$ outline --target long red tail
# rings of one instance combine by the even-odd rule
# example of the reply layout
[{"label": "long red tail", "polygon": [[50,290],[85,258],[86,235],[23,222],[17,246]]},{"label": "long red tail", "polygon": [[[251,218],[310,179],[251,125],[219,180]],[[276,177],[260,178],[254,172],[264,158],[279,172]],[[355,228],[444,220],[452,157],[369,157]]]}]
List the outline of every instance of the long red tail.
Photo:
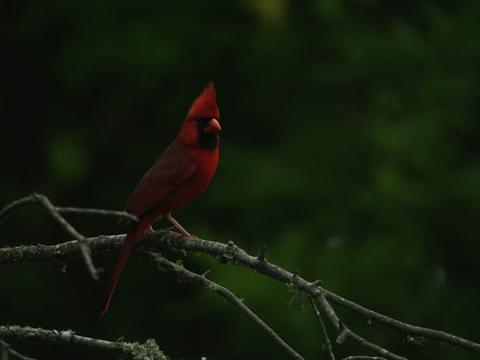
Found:
[{"label": "long red tail", "polygon": [[114,293],[121,275],[126,264],[130,254],[137,240],[143,235],[150,224],[150,220],[148,216],[142,219],[141,219],[139,223],[128,233],[127,238],[117,261],[116,266],[111,278],[107,289],[105,301],[104,301],[101,312],[101,316],[104,316],[108,310]]}]

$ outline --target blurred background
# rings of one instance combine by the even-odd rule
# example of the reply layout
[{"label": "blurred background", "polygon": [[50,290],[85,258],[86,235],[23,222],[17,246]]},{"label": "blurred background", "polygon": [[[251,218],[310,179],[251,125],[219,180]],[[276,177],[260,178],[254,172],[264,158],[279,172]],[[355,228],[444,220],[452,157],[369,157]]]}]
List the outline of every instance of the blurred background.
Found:
[{"label": "blurred background", "polygon": [[[348,0],[300,1],[287,0],[197,1],[60,1],[6,0],[1,5],[0,147],[1,151],[0,206],[36,191],[47,195],[56,205],[121,209],[138,180],[175,135],[191,103],[210,79],[216,84],[223,128],[220,169],[206,194],[175,216],[195,235],[217,241],[233,241],[255,255],[266,244],[268,260],[310,279],[320,279],[326,288],[370,308],[413,324],[437,328],[480,342],[480,288],[478,283],[480,190],[480,134],[478,98],[480,94],[480,1],[410,1]],[[211,359],[288,358],[274,342],[238,311],[215,294],[190,283],[178,282],[173,274],[161,272],[144,260],[134,257],[129,262],[107,317],[98,318],[105,283],[94,284],[80,261],[64,264],[29,264],[2,266],[0,273],[0,323],[73,330],[86,336],[137,341],[153,338],[173,359]],[[231,289],[307,359],[328,359],[321,331],[307,299],[283,285],[243,269],[222,266],[202,255],[171,253],[170,259],[181,259],[194,271],[212,270],[210,278]],[[367,321],[355,313],[337,309],[350,327],[373,342],[416,359],[475,359],[479,356],[451,346],[427,341],[418,346],[407,341],[403,334]],[[2,247],[34,243],[56,244],[70,238],[37,206],[17,210],[0,229]],[[12,342],[16,349],[40,359],[110,359],[110,354],[79,348]],[[122,232],[111,218],[68,216],[72,223],[85,235]],[[338,357],[369,352],[349,341],[335,350]],[[117,254],[111,253],[93,260],[106,270],[103,281],[108,278]]]}]

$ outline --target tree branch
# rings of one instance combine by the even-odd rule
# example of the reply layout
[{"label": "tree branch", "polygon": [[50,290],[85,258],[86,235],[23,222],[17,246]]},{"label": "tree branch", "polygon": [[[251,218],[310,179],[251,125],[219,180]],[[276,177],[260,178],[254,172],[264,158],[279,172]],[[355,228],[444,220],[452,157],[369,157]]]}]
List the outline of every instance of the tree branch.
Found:
[{"label": "tree branch", "polygon": [[244,302],[228,289],[209,279],[204,275],[197,274],[176,263],[172,262],[158,254],[150,252],[145,253],[158,265],[168,269],[192,281],[194,281],[211,290],[217,293],[235,306],[259,327],[263,330],[289,354],[293,359],[304,360],[304,358],[299,354],[289,345],[270,327],[247,306],[243,303]]},{"label": "tree branch", "polygon": [[324,295],[325,294],[321,294],[315,298],[311,297],[314,308],[316,313],[320,320],[323,327],[324,327],[323,322],[321,319],[320,314],[316,305],[318,303],[323,309],[339,333],[336,340],[336,344],[342,344],[346,338],[350,338],[361,345],[389,359],[394,360],[407,360],[406,358],[393,353],[371,342],[360,336],[354,332],[341,321],[337,314]]},{"label": "tree branch", "polygon": [[[66,207],[62,207],[54,206],[54,208],[58,213],[67,214],[97,215],[115,217],[120,218],[124,218],[130,220],[134,222],[138,222],[138,217],[132,214],[125,211],[121,211],[100,209],[88,208]],[[43,195],[34,193],[32,195],[22,198],[11,203],[4,207],[0,212],[0,227],[8,216],[10,212],[18,208],[31,204],[38,204],[39,202],[38,197],[46,197]]]},{"label": "tree branch", "polygon": [[323,335],[324,333],[325,343],[331,360],[336,360],[332,347],[332,346],[327,330],[320,312],[315,301],[312,297],[310,297],[313,309],[316,316],[320,323],[322,330]]},{"label": "tree branch", "polygon": [[61,216],[55,207],[46,196],[39,194],[31,194],[33,195],[17,200],[0,211],[0,221],[11,211],[21,206],[32,203],[37,203],[42,205],[56,222],[72,237],[78,240],[78,245],[88,271],[95,281],[99,281],[98,272],[93,263],[88,245],[85,237],[81,234]]},{"label": "tree branch", "polygon": [[[208,254],[223,263],[229,263],[249,268],[265,275],[271,278],[288,284],[293,283],[297,288],[316,299],[320,298],[323,293],[326,299],[360,314],[370,320],[374,320],[411,335],[424,337],[461,347],[476,352],[480,352],[480,344],[445,332],[408,324],[369,309],[329,291],[319,285],[316,281],[310,282],[266,260],[260,260],[256,257],[250,255],[232,243],[227,244],[200,239],[185,237],[179,238],[176,232],[161,230],[145,236],[140,245],[144,250],[159,251],[166,248],[189,250]],[[77,241],[70,241],[55,245],[36,245],[0,248],[0,264],[24,262],[48,262],[68,259],[76,256],[78,245]],[[126,235],[101,235],[85,239],[93,253],[106,252],[122,247]]]},{"label": "tree branch", "polygon": [[45,195],[33,193],[32,195],[19,199],[4,207],[0,212],[0,226],[2,225],[4,220],[11,211],[29,204],[38,204],[42,205],[55,221],[68,233],[79,242],[78,246],[80,250],[86,266],[90,274],[95,281],[99,280],[98,274],[99,272],[95,267],[92,260],[89,247],[86,242],[86,238],[81,234],[68,222],[60,215],[61,213],[70,214],[84,214],[108,216],[113,216],[123,218],[137,222],[138,218],[134,215],[124,211],[116,211],[100,209],[67,207],[55,207]]},{"label": "tree branch", "polygon": [[[344,338],[349,337],[363,345],[391,359],[405,359],[369,342],[353,332],[341,322],[329,302],[345,307],[367,318],[414,336],[420,336],[457,346],[480,353],[480,344],[442,331],[411,325],[366,308],[350,300],[344,298],[320,286],[318,281],[311,282],[278,266],[267,261],[264,248],[260,251],[260,255],[256,257],[250,255],[232,242],[226,244],[217,242],[187,237],[178,238],[178,233],[166,230],[146,235],[140,245],[143,250],[152,251],[159,251],[165,248],[194,251],[207,254],[215,258],[222,263],[242,266],[256,271],[278,281],[288,284],[292,284],[298,289],[310,296],[322,307],[330,320],[340,332],[337,342],[342,342]],[[66,242],[56,245],[40,245],[0,248],[0,264],[40,261],[54,261],[63,260],[77,256],[79,245],[84,244],[93,253],[109,251],[122,246],[126,235],[102,235],[90,238],[85,238],[74,229],[69,229],[67,224],[66,230],[79,241]],[[5,207],[0,213],[0,220],[13,209],[28,203],[39,202],[43,204],[51,214],[59,223],[66,222],[59,214],[59,210],[53,206],[45,196],[35,194],[30,197],[21,199]],[[120,212],[113,212],[105,210],[89,209],[66,208],[66,212],[101,214],[130,217]]]},{"label": "tree branch", "polygon": [[9,359],[9,355],[11,355],[16,358],[20,360],[37,360],[37,359],[26,356],[18,352],[11,348],[11,346],[6,342],[0,339],[0,359],[2,360],[6,359],[7,360]]},{"label": "tree branch", "polygon": [[158,249],[165,247],[196,251],[208,254],[214,257],[218,260],[224,263],[230,263],[250,268],[271,278],[278,280],[287,284],[292,283],[299,289],[309,295],[321,300],[322,293],[326,299],[360,314],[370,320],[374,320],[411,335],[421,336],[460,347],[480,353],[480,344],[445,332],[428,328],[412,325],[387,316],[364,307],[350,300],[344,298],[318,285],[318,281],[310,282],[305,279],[269,262],[265,259],[260,260],[256,257],[250,255],[243,250],[232,243],[225,244],[206,240],[189,238],[188,237],[178,238],[177,233],[158,231],[147,236],[144,242],[146,246],[150,245]]},{"label": "tree branch", "polygon": [[77,335],[71,330],[57,331],[59,330],[48,330],[40,328],[13,326],[0,326],[0,337],[9,337],[24,340],[37,339],[56,344],[76,344],[94,348],[120,352],[128,355],[135,360],[168,360],[167,356],[159,349],[155,341],[151,339],[147,340],[144,344],[134,343],[119,341],[110,341]]},{"label": "tree branch", "polygon": [[99,281],[98,272],[93,263],[88,245],[85,237],[81,234],[71,225],[63,218],[46,196],[37,194],[34,194],[33,197],[41,204],[42,204],[55,221],[57,221],[62,228],[73,237],[78,240],[78,244],[83,258],[86,266],[90,274],[95,281]]},{"label": "tree branch", "polygon": [[352,339],[361,345],[381,355],[382,355],[381,359],[402,360],[407,360],[407,358],[400,356],[389,351],[369,341],[350,330],[347,326],[343,325],[343,328],[340,333],[337,339],[337,342],[343,342],[343,339],[348,337]]}]

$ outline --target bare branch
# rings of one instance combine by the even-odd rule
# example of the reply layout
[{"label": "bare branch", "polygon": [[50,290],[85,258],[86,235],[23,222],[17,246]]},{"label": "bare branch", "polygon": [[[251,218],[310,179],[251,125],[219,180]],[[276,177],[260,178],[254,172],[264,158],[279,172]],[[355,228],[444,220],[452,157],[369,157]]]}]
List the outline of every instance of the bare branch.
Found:
[{"label": "bare branch", "polygon": [[54,207],[58,212],[64,214],[74,214],[91,215],[112,216],[110,217],[124,218],[130,220],[134,222],[138,222],[139,218],[134,215],[125,211],[108,210],[102,209],[87,208],[65,207]]},{"label": "bare branch", "polygon": [[[421,336],[467,349],[476,352],[480,352],[480,344],[442,331],[417,326],[402,322],[364,307],[354,302],[344,298],[322,287],[316,282],[310,282],[299,276],[295,276],[290,272],[265,260],[261,261],[256,257],[250,255],[235,245],[187,237],[179,238],[176,232],[160,230],[145,236],[141,247],[153,251],[157,251],[167,247],[179,250],[195,251],[207,254],[221,261],[250,268],[271,278],[289,284],[293,282],[296,287],[307,294],[316,298],[323,293],[326,299],[360,314],[370,320],[374,320],[411,335]],[[74,257],[78,245],[77,241],[71,241],[55,245],[37,245],[6,248],[0,248],[0,264],[24,262],[53,261]],[[126,235],[101,235],[86,239],[88,245],[93,253],[111,251],[122,246]]]},{"label": "bare branch", "polygon": [[92,277],[95,281],[99,281],[98,273],[94,265],[90,254],[90,250],[86,242],[86,238],[81,234],[61,216],[55,207],[46,196],[39,194],[33,194],[31,195],[13,202],[5,207],[0,212],[0,225],[3,218],[5,218],[8,213],[17,208],[28,204],[35,203],[41,204],[47,211],[55,221],[59,223],[62,228],[73,237],[78,240],[78,245],[87,268]]},{"label": "bare branch", "polygon": [[260,261],[255,257],[248,254],[242,249],[232,244],[226,244],[200,239],[194,239],[186,237],[180,238],[175,237],[176,233],[164,233],[160,231],[152,234],[148,237],[157,247],[163,243],[170,248],[174,248],[202,252],[210,255],[216,258],[222,258],[228,253],[229,262],[234,264],[239,265],[252,269],[269,277],[288,284],[293,282],[296,287],[311,296],[318,297],[323,293],[326,299],[360,314],[371,320],[375,320],[396,329],[412,335],[421,336],[468,349],[473,351],[480,352],[480,344],[442,331],[417,326],[402,322],[364,307],[327,290],[317,284],[319,282],[309,282],[300,276],[294,274],[266,260]]},{"label": "bare branch", "polygon": [[331,305],[325,297],[323,293],[320,293],[319,295],[313,298],[316,301],[321,305],[325,312],[336,329],[339,330],[341,327],[341,321],[334,310]]},{"label": "bare branch", "polygon": [[124,211],[115,211],[100,209],[65,207],[55,207],[45,195],[35,193],[31,195],[13,202],[3,208],[0,212],[0,227],[2,224],[2,220],[14,209],[30,204],[38,203],[42,205],[52,217],[56,221],[59,223],[66,232],[79,241],[79,247],[87,269],[95,281],[99,280],[98,274],[99,272],[95,267],[92,260],[89,247],[86,242],[86,238],[81,234],[60,215],[60,213],[75,214],[85,214],[111,216],[130,219],[129,220],[137,222],[138,218],[134,215]]},{"label": "bare branch", "polygon": [[382,355],[389,359],[394,360],[407,360],[406,358],[393,353],[369,341],[355,333],[350,329],[340,320],[338,316],[329,302],[325,297],[323,293],[321,293],[315,297],[311,297],[312,303],[323,328],[324,327],[323,322],[320,316],[316,303],[318,303],[323,309],[336,329],[339,331],[336,341],[337,344],[343,344],[346,338],[350,338],[355,341],[361,345]]},{"label": "bare branch", "polygon": [[393,360],[407,360],[407,358],[400,356],[389,351],[369,341],[350,330],[349,328],[344,325],[339,337],[343,335],[346,339],[348,337],[352,339],[363,346],[381,355],[385,358]]},{"label": "bare branch", "polygon": [[[331,292],[319,286],[317,282],[309,282],[301,277],[297,276],[282,268],[267,261],[260,261],[234,245],[187,237],[178,238],[177,233],[169,231],[157,231],[144,237],[143,247],[153,251],[162,249],[166,247],[201,252],[219,259],[224,263],[226,258],[231,263],[252,269],[269,277],[285,283],[292,283],[292,278],[295,286],[309,295],[317,297],[322,293],[328,300],[352,310],[364,316],[369,319],[373,319],[399,330],[412,335],[421,336],[458,346],[473,351],[480,352],[480,344],[465,339],[445,332],[408,324],[366,308]],[[7,248],[0,248],[0,263],[12,263],[28,261],[49,261],[73,257],[77,244],[76,240],[56,245],[38,245]],[[121,247],[126,235],[102,235],[86,239],[88,244],[93,252],[108,251]]]},{"label": "bare branch", "polygon": [[0,359],[3,360],[5,359],[8,360],[10,354],[11,356],[15,358],[21,360],[37,360],[37,359],[26,356],[18,352],[11,348],[11,346],[6,342],[0,339]]},{"label": "bare branch", "polygon": [[267,259],[266,258],[267,247],[265,244],[261,249],[257,257],[257,258],[259,261],[263,261]]},{"label": "bare branch", "polygon": [[35,194],[31,196],[33,196],[39,203],[43,205],[55,221],[57,221],[64,230],[76,239],[78,240],[79,247],[86,266],[90,274],[95,281],[99,281],[98,272],[93,263],[88,245],[85,237],[81,234],[61,216],[47,197],[39,194]]},{"label": "bare branch", "polygon": [[228,289],[209,279],[204,275],[197,274],[176,263],[172,262],[158,254],[150,252],[145,253],[160,266],[175,272],[190,280],[200,283],[204,287],[212,290],[220,295],[235,306],[247,316],[251,320],[264,331],[288,353],[293,359],[304,360],[304,358],[299,354],[289,345],[270,327],[247,306],[243,303],[244,302]]},{"label": "bare branch", "polygon": [[[480,353],[480,344],[445,332],[408,324],[366,308],[350,300],[344,298],[323,288],[318,281],[310,282],[301,277],[267,261],[263,248],[258,257],[251,256],[232,242],[226,244],[189,237],[178,238],[178,234],[171,231],[163,230],[145,236],[142,246],[143,250],[157,251],[166,247],[184,251],[188,250],[200,252],[210,255],[223,263],[238,265],[252,269],[271,278],[287,284],[292,284],[297,288],[315,299],[318,304],[323,308],[330,320],[340,332],[337,342],[349,337],[386,357],[393,359],[403,359],[403,358],[367,341],[353,332],[342,323],[331,306],[329,301],[354,311],[370,320],[374,320],[410,335],[428,338],[468,349]],[[30,203],[39,202],[47,209],[54,219],[58,222],[74,237],[78,240],[55,245],[46,245],[24,246],[0,249],[0,263],[14,263],[26,261],[52,261],[74,257],[79,246],[94,252],[109,251],[124,244],[125,235],[114,235],[85,238],[74,229],[59,213],[59,209],[66,212],[101,214],[103,210],[91,209],[63,208],[56,209],[44,195],[34,195],[13,202],[0,211],[0,220],[6,216],[12,209]],[[82,251],[82,255],[88,265],[89,251]],[[105,214],[130,217],[129,215],[105,211]]]},{"label": "bare branch", "polygon": [[316,316],[320,323],[325,340],[325,343],[331,360],[335,360],[336,359],[333,351],[332,346],[326,327],[324,323],[320,312],[315,301],[312,297],[310,297],[313,309]]},{"label": "bare branch", "polygon": [[13,326],[0,326],[0,337],[10,337],[22,340],[38,339],[52,343],[59,344],[76,344],[95,348],[121,352],[130,355],[132,359],[168,360],[164,353],[160,351],[154,340],[148,340],[143,344],[118,341],[110,341],[77,335],[71,330],[57,331],[59,330],[48,330],[40,328]]},{"label": "bare branch", "polygon": [[3,223],[3,221],[11,211],[17,208],[19,208],[29,204],[36,203],[37,203],[37,200],[31,195],[29,196],[25,197],[17,200],[5,206],[0,212],[0,227]]},{"label": "bare branch", "polygon": [[[86,208],[68,207],[62,207],[54,206],[54,209],[58,212],[64,214],[76,214],[93,215],[110,216],[120,218],[124,218],[138,223],[138,218],[134,215],[125,211],[110,210],[100,209]],[[0,227],[2,224],[4,219],[6,219],[9,213],[15,209],[31,204],[35,204],[39,203],[38,196],[45,196],[38,194],[32,194],[32,195],[22,198],[11,203],[4,207],[0,212]]]}]

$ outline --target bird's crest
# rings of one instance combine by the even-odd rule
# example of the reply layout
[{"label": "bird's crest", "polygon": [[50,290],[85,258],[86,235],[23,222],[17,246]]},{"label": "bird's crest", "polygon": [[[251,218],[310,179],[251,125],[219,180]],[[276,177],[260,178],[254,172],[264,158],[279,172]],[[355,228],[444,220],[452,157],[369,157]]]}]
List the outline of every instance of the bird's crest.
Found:
[{"label": "bird's crest", "polygon": [[220,114],[216,102],[216,93],[214,85],[212,81],[210,81],[199,96],[195,99],[190,108],[187,114],[186,121],[193,120],[200,118],[214,118],[219,119]]}]

